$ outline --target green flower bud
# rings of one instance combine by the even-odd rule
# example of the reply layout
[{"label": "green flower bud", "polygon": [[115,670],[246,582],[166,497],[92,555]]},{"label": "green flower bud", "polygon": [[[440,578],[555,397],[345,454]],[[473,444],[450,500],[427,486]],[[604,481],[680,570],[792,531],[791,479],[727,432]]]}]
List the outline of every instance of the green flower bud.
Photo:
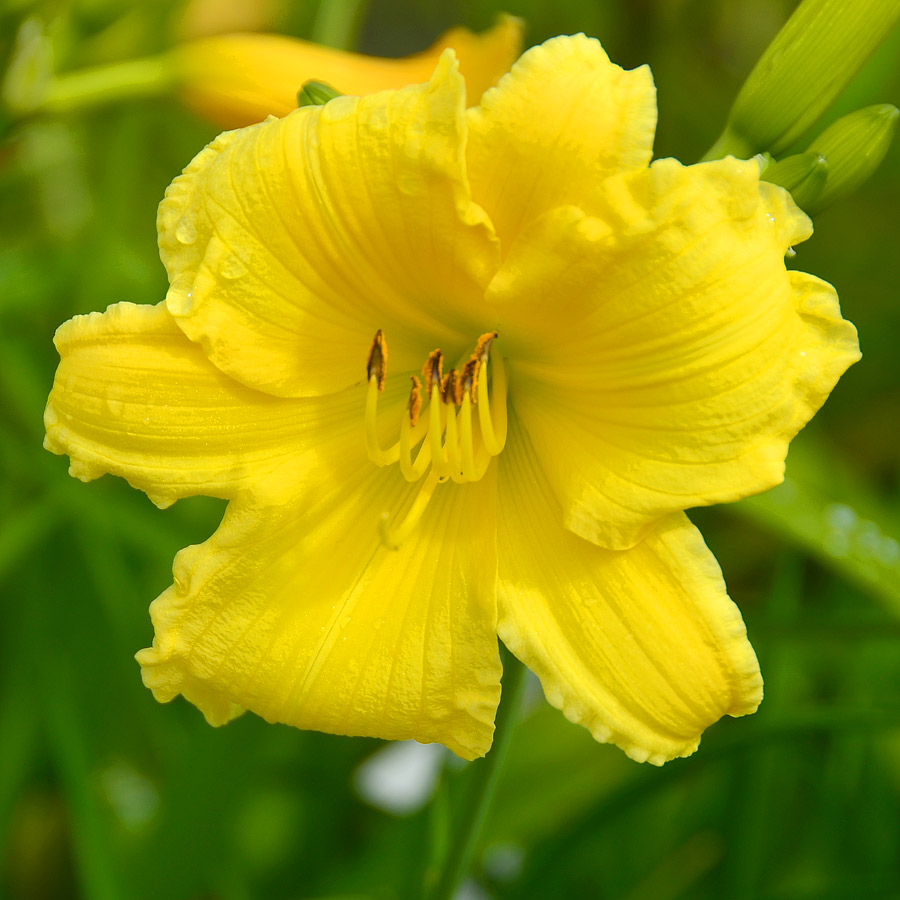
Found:
[{"label": "green flower bud", "polygon": [[791,156],[768,166],[761,172],[761,179],[779,185],[789,190],[798,206],[807,211],[813,200],[818,197],[825,186],[829,170],[827,158],[811,150],[803,153]]},{"label": "green flower bud", "polygon": [[900,16],[900,0],[804,0],[765,51],[744,84],[731,110],[725,131],[705,158],[714,158],[731,153],[745,158],[765,149],[777,156],[801,138],[827,109],[889,32]]},{"label": "green flower bud", "polygon": [[342,96],[342,94],[330,85],[324,82],[313,80],[309,80],[304,83],[302,89],[298,92],[297,99],[298,107],[323,105],[338,96]]},{"label": "green flower bud", "polygon": [[839,119],[811,143],[809,150],[827,161],[827,176],[823,187],[808,204],[795,197],[797,203],[810,214],[816,214],[856,191],[874,172],[886,154],[898,125],[900,110],[888,103],[864,108]]}]

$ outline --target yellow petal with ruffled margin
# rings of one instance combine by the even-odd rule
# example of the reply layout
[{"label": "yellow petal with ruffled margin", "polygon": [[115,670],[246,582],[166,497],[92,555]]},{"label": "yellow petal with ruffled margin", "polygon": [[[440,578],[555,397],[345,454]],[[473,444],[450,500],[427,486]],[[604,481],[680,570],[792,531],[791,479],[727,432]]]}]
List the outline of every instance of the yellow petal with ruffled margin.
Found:
[{"label": "yellow petal with ruffled margin", "polygon": [[496,486],[492,477],[476,485],[436,491],[418,530],[395,552],[379,543],[377,524],[382,511],[401,516],[419,488],[404,481],[399,472],[367,466],[358,451],[349,454],[344,443],[332,449],[325,434],[319,449],[328,463],[343,457],[342,478],[310,479],[302,493],[284,470],[257,488],[251,496],[231,503],[219,531],[206,543],[180,551],[174,566],[175,584],[150,606],[156,632],[153,648],[138,653],[145,683],[163,703],[180,693],[200,708],[211,724],[222,724],[245,708],[274,721],[331,733],[442,743],[467,760],[484,754],[490,747],[501,672],[496,638],[494,509]]},{"label": "yellow petal with ruffled margin", "polygon": [[576,204],[589,210],[601,180],[615,172],[645,166],[650,162],[656,123],[656,94],[649,68],[645,66],[628,72],[610,62],[598,40],[579,35],[552,39],[526,52],[504,78],[482,98],[481,106],[468,111],[470,133],[467,154],[473,197],[488,211],[506,250],[525,223],[553,206]]},{"label": "yellow petal with ruffled margin", "polygon": [[563,529],[557,500],[521,427],[513,415],[509,442],[499,464],[498,633],[509,649],[540,677],[547,699],[573,721],[586,726],[598,741],[615,743],[636,760],[658,764],[694,752],[703,730],[725,714],[736,716],[754,712],[762,697],[762,679],[739,612],[727,595],[718,566],[699,533],[681,513],[666,518],[642,543],[627,551],[606,551]]},{"label": "yellow petal with ruffled margin", "polygon": [[312,418],[322,428],[321,415],[340,416],[340,404],[325,409],[311,401],[280,399],[244,387],[214,368],[198,346],[186,338],[163,306],[141,306],[123,302],[102,313],[76,317],[59,328],[55,340],[61,358],[45,414],[47,450],[71,456],[71,474],[85,481],[109,472],[127,479],[131,485],[148,493],[162,507],[183,496],[202,495],[230,498],[300,451]]},{"label": "yellow petal with ruffled margin", "polygon": [[188,337],[201,343],[214,365],[243,383],[282,396],[305,396],[335,391],[357,382],[373,335],[378,328],[386,328],[395,370],[417,370],[433,346],[467,342],[478,332],[471,322],[483,303],[483,290],[498,266],[499,247],[483,211],[472,203],[464,174],[464,93],[451,51],[446,52],[428,84],[361,98],[339,97],[323,107],[308,107],[238,132],[226,133],[204,150],[169,188],[158,215],[160,252],[171,282],[166,305]]},{"label": "yellow petal with ruffled margin", "polygon": [[521,50],[523,22],[504,14],[492,28],[478,35],[464,28],[455,28],[442,35],[428,51],[399,59],[378,58],[337,50],[287,36],[268,34],[225,34],[183,43],[172,51],[181,96],[190,108],[224,128],[235,128],[260,122],[269,115],[285,116],[297,107],[297,93],[307,80],[324,81],[345,94],[361,95],[428,81],[442,52],[449,47],[455,50],[465,82],[467,102],[471,105],[510,68]]},{"label": "yellow petal with ruffled margin", "polygon": [[781,482],[788,443],[824,401],[842,373],[860,357],[854,327],[842,319],[834,288],[809,275],[786,271],[782,260],[788,247],[810,236],[809,221],[782,189],[758,182],[757,165],[731,159],[687,168],[670,159],[656,162],[650,169],[611,178],[604,184],[605,206],[594,218],[573,207],[552,210],[525,231],[489,290],[510,355],[514,403],[564,511],[566,525],[585,538],[612,549],[631,546],[661,517],[672,511],[738,499]]}]

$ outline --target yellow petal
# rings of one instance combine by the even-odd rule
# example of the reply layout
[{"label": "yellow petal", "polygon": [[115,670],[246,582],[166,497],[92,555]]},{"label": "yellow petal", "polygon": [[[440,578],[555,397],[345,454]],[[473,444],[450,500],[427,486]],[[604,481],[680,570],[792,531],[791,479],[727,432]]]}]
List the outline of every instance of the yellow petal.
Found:
[{"label": "yellow petal", "polygon": [[[198,706],[212,724],[222,724],[246,707],[269,720],[332,733],[442,743],[467,760],[484,754],[490,746],[499,691],[500,664],[496,637],[494,508],[496,485],[491,477],[474,486],[438,488],[416,532],[395,552],[379,544],[377,525],[381,512],[403,513],[417,491],[394,470],[374,468],[357,454],[347,458],[342,479],[311,479],[303,492],[282,472],[249,496],[232,502],[218,531],[204,544],[180,551],[174,566],[175,583],[150,608],[156,631],[153,647],[138,654],[145,683],[163,703],[179,693]],[[330,447],[323,446],[323,457],[334,456]]]},{"label": "yellow petal", "polygon": [[171,282],[166,305],[189,338],[201,342],[214,365],[246,384],[283,396],[329,393],[360,381],[373,333],[385,327],[395,370],[417,370],[434,346],[468,342],[485,328],[477,321],[485,287],[498,265],[499,247],[483,211],[472,203],[463,172],[464,117],[462,83],[449,50],[428,84],[362,98],[340,97],[323,107],[300,109],[287,117],[223,135],[201,153],[168,190],[158,215],[160,251]]},{"label": "yellow petal", "polygon": [[614,172],[646,166],[651,158],[656,122],[655,90],[648,66],[628,72],[611,63],[598,41],[581,35],[555,38],[526,52],[495,89],[486,92],[480,107],[468,111],[470,132],[467,153],[473,196],[488,212],[506,248],[526,222],[550,208],[571,203],[588,208],[600,182]]},{"label": "yellow petal", "polygon": [[728,160],[686,168],[672,160],[658,161],[650,169],[610,178],[604,186],[605,206],[593,218],[572,207],[551,211],[524,232],[488,292],[507,346],[511,346],[511,396],[564,510],[566,526],[599,545],[621,549],[634,544],[656,519],[672,511],[738,499],[781,482],[788,442],[819,408],[845,369],[859,358],[855,328],[841,318],[834,288],[811,276],[784,270],[783,255],[790,245],[809,237],[809,223],[783,190],[758,182],[756,164]]},{"label": "yellow petal", "polygon": [[198,494],[228,498],[300,451],[314,402],[278,399],[244,387],[212,367],[198,346],[185,337],[163,306],[140,306],[122,302],[103,313],[79,316],[59,327],[55,340],[61,359],[45,414],[47,450],[71,456],[71,474],[85,481],[109,472],[127,479],[131,485],[148,493],[157,505],[166,506],[180,497]]},{"label": "yellow petal", "polygon": [[560,507],[522,428],[513,418],[509,442],[499,464],[498,599],[499,633],[506,646],[540,677],[548,700],[571,720],[587,727],[598,741],[615,743],[636,760],[657,764],[694,752],[704,729],[726,714],[736,716],[754,712],[762,697],[762,679],[739,612],[728,597],[717,565],[697,531],[681,513],[668,517],[641,543],[627,551],[605,551],[562,528]]},{"label": "yellow petal", "polygon": [[188,42],[177,47],[173,52],[182,98],[193,110],[226,129],[258,123],[269,115],[284,116],[297,107],[297,94],[306,80],[324,81],[345,94],[361,95],[428,81],[443,51],[449,47],[456,51],[469,105],[477,103],[484,92],[513,64],[521,49],[523,24],[519,19],[505,15],[488,31],[476,34],[462,27],[450,30],[425,52],[399,59],[378,58],[332,49],[294,38],[271,34],[226,34]]}]

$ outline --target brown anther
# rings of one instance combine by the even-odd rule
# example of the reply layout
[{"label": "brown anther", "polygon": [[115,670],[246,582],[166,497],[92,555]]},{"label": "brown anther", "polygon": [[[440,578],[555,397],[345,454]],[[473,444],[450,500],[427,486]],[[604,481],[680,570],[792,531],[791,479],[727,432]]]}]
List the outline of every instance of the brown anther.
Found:
[{"label": "brown anther", "polygon": [[384,388],[386,373],[386,366],[388,354],[386,344],[382,330],[378,329],[373,339],[368,356],[367,367],[367,380],[370,382],[373,375],[376,377],[378,390],[382,391]]},{"label": "brown anther", "polygon": [[462,401],[463,391],[461,381],[459,375],[455,369],[451,369],[449,373],[444,377],[441,386],[441,399],[444,404],[452,404],[458,407]]},{"label": "brown anther", "polygon": [[476,397],[476,389],[478,381],[479,370],[481,366],[481,362],[479,358],[473,354],[464,367],[461,382],[461,393],[467,391],[473,404],[477,402]]},{"label": "brown anther", "polygon": [[410,425],[415,426],[418,422],[419,415],[423,404],[421,390],[421,383],[416,375],[411,376],[412,388],[407,407],[410,419]]},{"label": "brown anther", "polygon": [[469,392],[472,402],[476,403],[476,390],[480,368],[487,363],[492,343],[498,336],[498,331],[483,334],[478,338],[475,348],[463,370],[461,389]]},{"label": "brown anther", "polygon": [[432,387],[436,385],[440,389],[442,382],[442,374],[443,355],[441,349],[435,349],[429,356],[422,370],[426,391],[430,397]]},{"label": "brown anther", "polygon": [[472,355],[473,358],[477,358],[483,364],[487,363],[492,342],[498,337],[498,331],[482,334],[477,341],[475,349]]}]

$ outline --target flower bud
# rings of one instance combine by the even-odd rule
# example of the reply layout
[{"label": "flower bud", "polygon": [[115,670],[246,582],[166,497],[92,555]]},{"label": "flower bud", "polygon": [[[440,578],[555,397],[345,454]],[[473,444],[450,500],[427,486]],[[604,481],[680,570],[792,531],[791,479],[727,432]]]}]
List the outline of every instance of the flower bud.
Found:
[{"label": "flower bud", "polygon": [[864,108],[839,119],[810,144],[810,151],[827,160],[827,176],[821,189],[807,205],[797,198],[797,203],[810,214],[818,213],[856,191],[874,172],[886,154],[897,127],[900,110],[888,103]]},{"label": "flower bud", "polygon": [[763,150],[778,156],[801,138],[826,110],[888,33],[900,16],[900,0],[804,0],[765,51],[744,84],[731,110],[725,132],[707,157],[730,153],[748,156]]},{"label": "flower bud", "polygon": [[304,83],[302,88],[297,95],[297,103],[298,107],[314,105],[323,105],[336,97],[341,96],[341,92],[324,82],[313,80],[309,80]]},{"label": "flower bud", "polygon": [[796,204],[808,212],[809,205],[820,193],[825,185],[829,169],[828,160],[823,156],[811,150],[803,153],[791,156],[768,166],[761,173],[761,179],[781,186],[790,191]]}]

